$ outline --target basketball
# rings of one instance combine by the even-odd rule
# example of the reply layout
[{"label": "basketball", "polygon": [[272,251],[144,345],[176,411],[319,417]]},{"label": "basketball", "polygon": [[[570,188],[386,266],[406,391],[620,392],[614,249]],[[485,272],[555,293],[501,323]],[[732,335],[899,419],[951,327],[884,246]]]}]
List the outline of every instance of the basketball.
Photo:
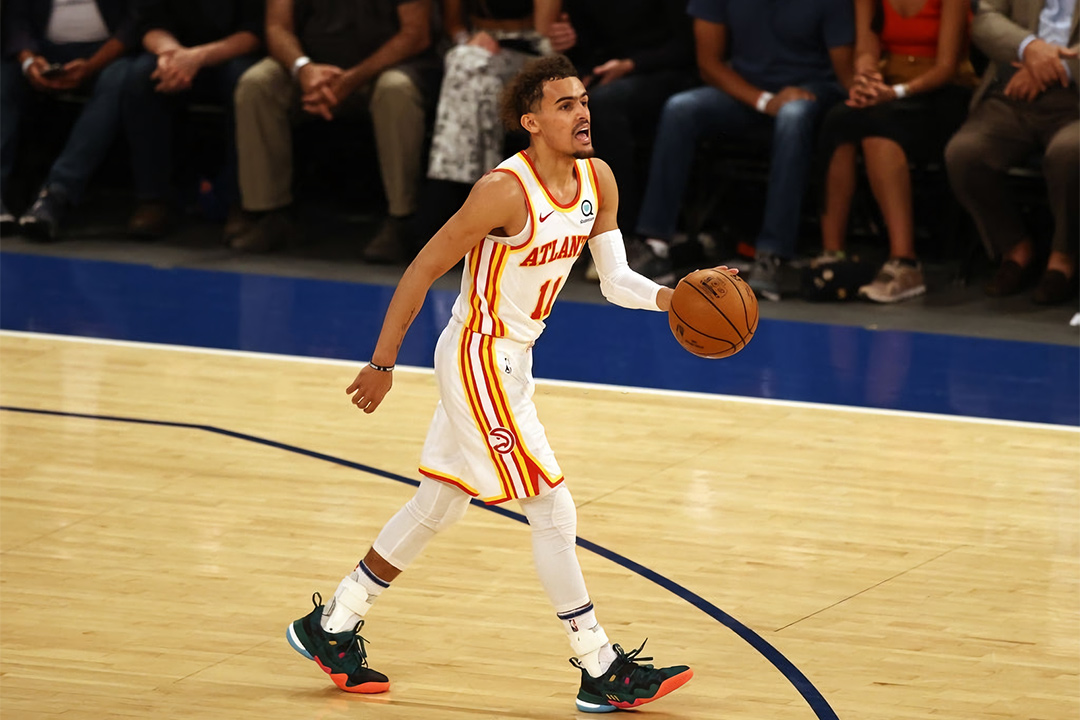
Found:
[{"label": "basketball", "polygon": [[671,331],[682,347],[698,357],[713,359],[729,357],[743,349],[757,330],[759,316],[756,296],[745,281],[722,270],[707,269],[693,272],[680,281],[674,291],[668,315]]}]

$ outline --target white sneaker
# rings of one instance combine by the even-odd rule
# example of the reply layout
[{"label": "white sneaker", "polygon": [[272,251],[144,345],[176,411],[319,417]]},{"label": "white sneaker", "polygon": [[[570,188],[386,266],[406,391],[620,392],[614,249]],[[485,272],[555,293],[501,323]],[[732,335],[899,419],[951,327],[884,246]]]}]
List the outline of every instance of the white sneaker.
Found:
[{"label": "white sneaker", "polygon": [[879,303],[893,303],[909,299],[926,293],[926,287],[920,265],[911,266],[903,263],[896,259],[890,259],[882,267],[874,281],[867,285],[862,286],[859,290],[860,296]]}]

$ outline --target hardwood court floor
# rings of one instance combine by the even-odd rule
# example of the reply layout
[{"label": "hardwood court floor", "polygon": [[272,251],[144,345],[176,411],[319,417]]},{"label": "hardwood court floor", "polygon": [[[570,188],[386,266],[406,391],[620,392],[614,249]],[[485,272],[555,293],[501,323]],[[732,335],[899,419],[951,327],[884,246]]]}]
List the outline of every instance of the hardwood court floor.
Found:
[{"label": "hardwood court floor", "polygon": [[[413,492],[406,483],[334,462],[335,458],[411,478],[435,399],[431,374],[400,372],[385,405],[372,417],[354,411],[343,392],[355,366],[4,333],[0,337],[0,623],[0,713],[5,718],[572,718],[576,678],[565,640],[533,573],[526,526],[477,507],[436,542],[376,605],[366,629],[374,665],[392,676],[392,692],[376,697],[346,696],[284,642],[285,624],[308,611],[311,591],[330,594],[385,521]],[[767,641],[803,674],[826,701],[813,707],[769,660],[717,619],[661,585],[585,549],[579,552],[600,617],[613,639],[630,649],[649,636],[646,652],[662,663],[687,662],[697,675],[683,690],[639,712],[646,718],[804,719],[1076,718],[1080,705],[1080,437],[1073,429],[898,415],[543,383],[536,400],[579,507],[579,536],[637,563],[728,613]]]}]

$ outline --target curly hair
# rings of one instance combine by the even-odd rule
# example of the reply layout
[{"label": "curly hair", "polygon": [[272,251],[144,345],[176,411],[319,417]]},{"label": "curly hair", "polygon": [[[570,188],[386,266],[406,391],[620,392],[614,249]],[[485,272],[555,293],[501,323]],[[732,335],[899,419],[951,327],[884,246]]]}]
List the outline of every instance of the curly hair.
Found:
[{"label": "curly hair", "polygon": [[520,122],[522,116],[535,110],[543,96],[543,91],[545,83],[570,77],[577,77],[578,73],[572,62],[565,55],[555,54],[534,59],[526,63],[522,69],[504,87],[500,100],[500,115],[505,128],[512,132],[524,132]]}]

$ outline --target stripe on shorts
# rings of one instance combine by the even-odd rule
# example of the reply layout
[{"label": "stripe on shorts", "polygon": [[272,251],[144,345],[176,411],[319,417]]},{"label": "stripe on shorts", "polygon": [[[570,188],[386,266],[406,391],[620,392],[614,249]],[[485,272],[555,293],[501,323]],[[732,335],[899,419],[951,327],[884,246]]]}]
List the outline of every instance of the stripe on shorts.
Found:
[{"label": "stripe on shorts", "polygon": [[483,356],[482,367],[492,395],[492,399],[497,415],[501,413],[501,424],[513,433],[517,441],[512,452],[516,465],[522,472],[522,483],[526,497],[531,497],[539,494],[539,480],[542,476],[547,484],[554,486],[547,474],[529,451],[522,439],[522,435],[514,417],[510,404],[503,387],[494,350],[494,340],[488,339],[480,345]]},{"label": "stripe on shorts", "polygon": [[487,440],[492,427],[482,403],[482,397],[476,381],[470,346],[474,343],[476,338],[484,337],[463,328],[459,348],[459,370],[466,397],[476,428],[480,433],[503,490],[503,496],[495,498],[484,498],[485,502],[501,502],[517,496],[513,488],[508,466]]},{"label": "stripe on shorts", "polygon": [[417,469],[421,474],[431,479],[455,486],[473,497],[477,497],[479,492],[465,483],[459,478],[448,474],[440,472],[421,466]]}]

